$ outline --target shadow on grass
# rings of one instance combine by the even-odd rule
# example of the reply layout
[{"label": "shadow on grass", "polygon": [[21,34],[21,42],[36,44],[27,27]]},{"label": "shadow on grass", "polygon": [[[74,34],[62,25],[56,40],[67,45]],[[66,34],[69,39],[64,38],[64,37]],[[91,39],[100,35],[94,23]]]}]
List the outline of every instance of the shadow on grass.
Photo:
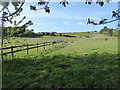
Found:
[{"label": "shadow on grass", "polygon": [[3,88],[106,88],[118,88],[118,73],[119,69],[118,65],[117,56],[118,55],[105,53],[101,54],[96,54],[94,53],[89,55],[83,56],[72,55],[64,56],[66,55],[52,56],[45,56],[42,58],[37,58],[31,59],[26,57],[25,59],[19,59],[21,58],[10,60],[4,60],[3,63]]}]

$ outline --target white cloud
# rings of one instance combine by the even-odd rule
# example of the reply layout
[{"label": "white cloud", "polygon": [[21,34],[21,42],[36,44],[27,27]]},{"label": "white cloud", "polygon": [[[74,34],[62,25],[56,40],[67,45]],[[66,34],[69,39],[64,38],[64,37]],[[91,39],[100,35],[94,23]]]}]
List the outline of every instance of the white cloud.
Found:
[{"label": "white cloud", "polygon": [[71,23],[67,22],[63,22],[63,24],[69,25]]},{"label": "white cloud", "polygon": [[51,25],[51,27],[55,30],[59,27],[54,26],[56,25]]},{"label": "white cloud", "polygon": [[80,25],[86,25],[84,23],[80,22],[77,23]]}]

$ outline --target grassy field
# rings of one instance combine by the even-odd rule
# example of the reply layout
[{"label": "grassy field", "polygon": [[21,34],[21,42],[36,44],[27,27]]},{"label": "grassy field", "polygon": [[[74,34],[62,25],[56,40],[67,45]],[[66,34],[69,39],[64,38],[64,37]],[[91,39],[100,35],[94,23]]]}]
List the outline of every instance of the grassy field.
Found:
[{"label": "grassy field", "polygon": [[108,37],[108,35],[104,35],[99,33],[95,33],[83,32],[75,32],[73,33],[63,33],[63,35],[71,35],[76,36],[82,38],[84,37],[87,38],[85,37],[92,38],[100,36],[103,37]]},{"label": "grassy field", "polygon": [[[120,69],[118,65],[119,64],[117,55],[118,53],[118,42],[117,38],[113,37],[108,37],[107,35],[108,40],[105,40],[106,36],[100,35],[95,35],[94,37],[88,38],[83,37],[81,38],[76,38],[75,41],[71,41],[66,44],[65,43],[61,44],[56,44],[53,48],[53,46],[46,47],[46,50],[42,49],[44,48],[39,48],[38,53],[35,48],[31,50],[29,55],[26,56],[26,52],[24,51],[23,51],[18,54],[16,52],[16,57],[12,59],[11,60],[10,55],[4,57],[3,64],[3,88],[23,88],[21,89],[30,88],[119,88],[118,78],[119,69]],[[43,41],[60,40],[70,39],[72,38],[58,37],[46,37],[42,38],[31,38],[27,39],[27,43],[34,43]],[[23,40],[25,39],[23,38],[17,38],[18,41]],[[14,44],[13,42],[12,45]]]},{"label": "grassy field", "polygon": [[4,47],[7,47],[13,45],[13,46],[17,45],[30,44],[34,44],[42,42],[50,41],[57,40],[61,40],[72,39],[70,38],[65,37],[53,36],[42,36],[44,37],[36,38],[29,38],[25,37],[27,38],[23,37],[25,38],[15,37],[15,39],[11,38],[7,39],[4,40]]}]

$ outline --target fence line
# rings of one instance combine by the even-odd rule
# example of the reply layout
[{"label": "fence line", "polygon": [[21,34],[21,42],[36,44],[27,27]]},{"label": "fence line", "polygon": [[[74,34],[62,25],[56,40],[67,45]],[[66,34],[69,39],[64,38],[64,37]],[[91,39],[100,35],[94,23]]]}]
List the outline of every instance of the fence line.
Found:
[{"label": "fence line", "polygon": [[[29,53],[29,49],[37,48],[37,52],[38,51],[38,47],[43,47],[45,51],[46,48],[44,47],[47,46],[52,45],[54,47],[55,44],[62,43],[66,43],[71,40],[57,40],[59,41],[46,42],[34,44],[26,44],[18,46],[14,46],[2,48],[0,48],[0,50],[3,50],[10,49],[10,52],[8,52],[0,54],[0,55],[4,55],[11,54],[12,56],[13,57],[14,57],[14,53],[26,50],[28,55]],[[27,48],[16,50],[14,52],[14,48],[18,48],[19,47],[25,47]],[[29,47],[29,46],[33,46],[34,47]],[[71,41],[73,41],[72,39]]]}]

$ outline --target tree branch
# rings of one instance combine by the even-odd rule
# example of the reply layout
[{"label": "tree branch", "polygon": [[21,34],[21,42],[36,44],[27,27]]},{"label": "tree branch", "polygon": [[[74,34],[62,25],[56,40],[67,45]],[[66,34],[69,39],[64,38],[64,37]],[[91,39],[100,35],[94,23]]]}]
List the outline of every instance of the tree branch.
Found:
[{"label": "tree branch", "polygon": [[117,19],[109,21],[108,22],[104,22],[100,24],[95,24],[98,25],[105,24],[113,22],[119,20]]},{"label": "tree branch", "polygon": [[10,16],[11,14],[11,13],[8,8],[7,6],[6,8],[9,13]]},{"label": "tree branch", "polygon": [[[19,10],[17,10],[10,15],[8,16],[4,16],[4,18],[7,18],[13,16],[21,9],[25,2],[22,2],[19,8],[17,9]],[[1,16],[0,18],[2,18]]]},{"label": "tree branch", "polygon": [[0,13],[8,6],[9,2],[6,2],[6,4],[0,11]]}]

